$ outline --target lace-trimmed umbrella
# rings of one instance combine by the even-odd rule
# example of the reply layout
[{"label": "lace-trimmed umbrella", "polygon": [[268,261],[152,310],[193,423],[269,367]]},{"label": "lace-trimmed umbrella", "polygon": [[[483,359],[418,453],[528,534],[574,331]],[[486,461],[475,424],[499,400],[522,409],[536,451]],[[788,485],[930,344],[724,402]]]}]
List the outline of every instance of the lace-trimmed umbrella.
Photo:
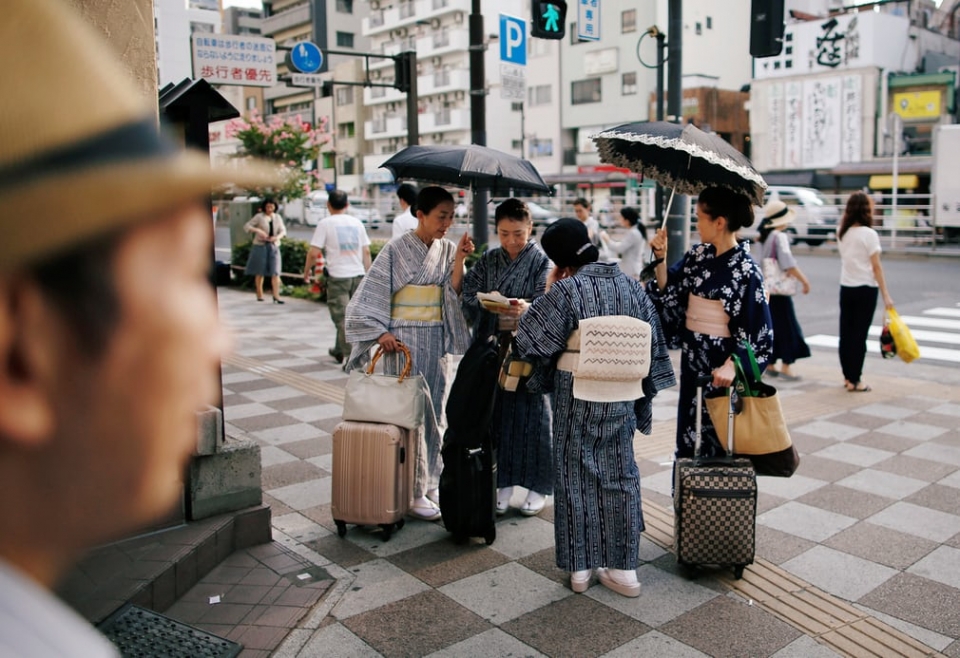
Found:
[{"label": "lace-trimmed umbrella", "polygon": [[395,179],[410,179],[438,184],[474,189],[485,189],[495,196],[520,195],[536,193],[551,194],[551,189],[529,161],[488,147],[472,145],[413,145],[400,150],[380,166],[391,171]]},{"label": "lace-trimmed umbrella", "polygon": [[695,126],[655,121],[629,123],[604,131],[592,136],[603,162],[626,168],[654,180],[675,193],[696,195],[708,187],[718,186],[728,188],[745,195],[756,205],[762,205],[764,192],[767,186],[761,175],[753,167],[749,159],[715,133],[706,133]]}]

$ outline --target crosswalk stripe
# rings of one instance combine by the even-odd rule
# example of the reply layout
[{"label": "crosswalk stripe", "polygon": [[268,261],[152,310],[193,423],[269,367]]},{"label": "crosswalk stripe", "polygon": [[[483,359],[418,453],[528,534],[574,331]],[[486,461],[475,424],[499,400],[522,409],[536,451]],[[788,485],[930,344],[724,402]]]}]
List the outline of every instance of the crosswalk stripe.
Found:
[{"label": "crosswalk stripe", "polygon": [[[920,344],[921,360],[930,360],[960,363],[960,350],[932,347]],[[839,343],[839,337],[830,335],[819,334],[805,338],[809,346],[832,348],[837,348]],[[875,340],[867,340],[867,349],[868,353],[880,353],[879,342]]]},{"label": "crosswalk stripe", "polygon": [[936,315],[950,317],[960,318],[960,308],[936,307],[937,308],[928,309],[923,311],[924,315]]},{"label": "crosswalk stripe", "polygon": [[925,327],[955,330],[960,331],[960,320],[954,320],[935,318],[920,316],[901,316],[901,318],[911,329],[914,327]]},{"label": "crosswalk stripe", "polygon": [[[919,342],[928,342],[953,345],[960,345],[960,334],[944,332],[931,331],[911,328],[911,333],[915,340]],[[875,337],[879,337],[883,328],[879,326],[870,326],[869,335]]]}]

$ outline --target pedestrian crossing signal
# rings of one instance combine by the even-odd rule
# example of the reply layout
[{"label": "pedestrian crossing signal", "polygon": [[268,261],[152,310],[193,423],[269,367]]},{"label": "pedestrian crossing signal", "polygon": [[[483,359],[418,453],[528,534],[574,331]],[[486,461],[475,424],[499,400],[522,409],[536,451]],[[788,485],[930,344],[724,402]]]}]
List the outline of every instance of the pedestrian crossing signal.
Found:
[{"label": "pedestrian crossing signal", "polygon": [[532,0],[532,26],[531,35],[536,38],[551,39],[562,39],[565,34],[565,23],[567,7],[565,0]]}]

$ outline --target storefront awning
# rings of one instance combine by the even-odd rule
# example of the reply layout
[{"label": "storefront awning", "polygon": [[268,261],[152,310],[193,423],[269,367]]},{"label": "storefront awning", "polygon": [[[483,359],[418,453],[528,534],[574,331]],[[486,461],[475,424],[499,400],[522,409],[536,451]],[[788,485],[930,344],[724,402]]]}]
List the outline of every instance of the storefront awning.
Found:
[{"label": "storefront awning", "polygon": [[[884,190],[893,189],[894,185],[893,175],[872,175],[869,180],[869,189]],[[897,189],[903,189],[912,190],[919,187],[919,177],[914,174],[905,174],[903,175],[898,175],[897,182]]]},{"label": "storefront awning", "polygon": [[[829,173],[835,176],[860,175],[875,175],[890,174],[893,168],[892,159],[886,158],[854,163],[841,163],[834,167]],[[931,171],[933,160],[932,156],[906,156],[898,159],[898,171],[902,174],[908,174],[929,175]]]}]

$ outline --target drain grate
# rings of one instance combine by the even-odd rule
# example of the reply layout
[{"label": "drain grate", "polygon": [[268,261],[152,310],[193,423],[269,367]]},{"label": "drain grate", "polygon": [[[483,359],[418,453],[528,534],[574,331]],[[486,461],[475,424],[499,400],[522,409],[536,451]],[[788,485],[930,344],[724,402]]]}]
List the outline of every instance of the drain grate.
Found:
[{"label": "drain grate", "polygon": [[99,629],[118,649],[124,658],[235,658],[243,648],[240,644],[225,639],[157,613],[128,603],[118,610],[100,624]]}]

